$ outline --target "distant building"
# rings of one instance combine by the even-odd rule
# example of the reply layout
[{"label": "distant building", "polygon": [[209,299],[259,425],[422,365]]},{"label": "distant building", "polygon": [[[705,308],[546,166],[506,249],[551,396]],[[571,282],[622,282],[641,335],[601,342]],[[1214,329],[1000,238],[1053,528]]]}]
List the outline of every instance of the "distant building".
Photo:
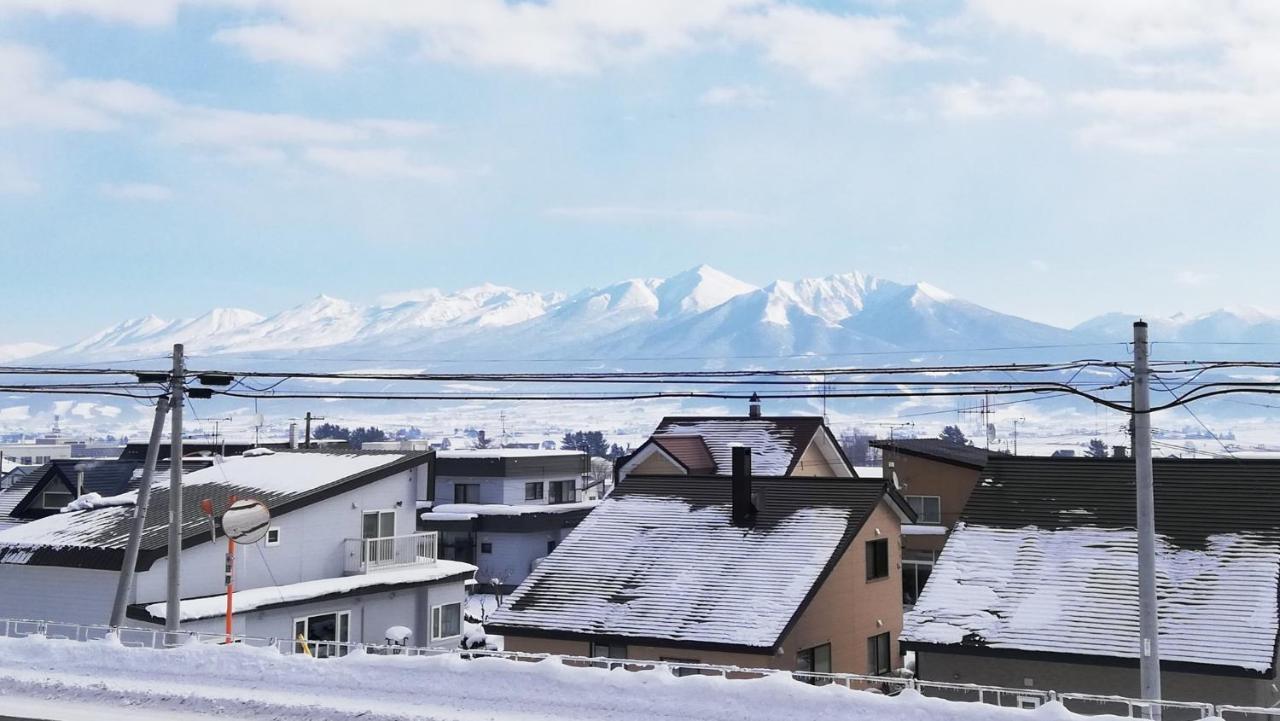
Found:
[{"label": "distant building", "polygon": [[[234,633],[284,639],[302,637],[313,656],[344,653],[333,642],[382,643],[388,629],[398,625],[411,629],[413,645],[458,646],[462,637],[462,603],[476,567],[437,558],[434,534],[415,533],[415,505],[425,497],[431,453],[340,452],[312,450],[283,450],[234,458],[185,476],[181,613],[183,629],[220,633],[225,609],[223,575],[226,546],[221,535],[212,543],[209,519],[201,509],[201,500],[209,499],[220,514],[232,496],[262,501],[273,513],[269,528],[255,548],[243,547],[237,558]],[[0,531],[0,615],[98,625],[107,622],[135,508],[127,495],[84,510],[64,512]],[[128,615],[132,624],[164,624],[167,565],[168,482],[164,476],[153,487]]]},{"label": "distant building", "polygon": [[[991,455],[919,601],[905,618],[903,646],[916,652],[919,679],[1138,697],[1140,688],[1134,463],[1128,459],[1010,457]],[[1280,461],[1241,459],[1204,460],[1155,459],[1154,472],[1162,691],[1166,699],[1270,707],[1280,701],[1276,688],[1277,643],[1280,639],[1277,600],[1280,571]],[[1098,711],[1125,713],[1124,708],[1099,707]]]},{"label": "distant building", "polygon": [[873,440],[870,445],[881,450],[883,477],[895,484],[915,510],[917,522],[903,528],[903,603],[907,608],[913,605],[928,581],[938,554],[943,548],[948,534],[960,517],[973,490],[979,481],[989,455],[988,451],[970,446],[963,446],[941,439],[917,439]]},{"label": "distant building", "polygon": [[584,452],[501,448],[437,452],[431,507],[420,514],[419,529],[440,533],[442,557],[476,564],[478,582],[506,592],[516,587],[544,559],[597,504],[585,499],[584,487],[589,473],[589,458]]},{"label": "distant building", "polygon": [[853,479],[763,476],[751,475],[749,464],[735,475],[628,476],[550,556],[542,562],[486,623],[486,631],[503,635],[506,650],[626,659],[665,660],[807,671],[888,674],[900,667],[898,639],[902,613],[899,595],[899,526],[912,519],[908,504],[886,483]]}]

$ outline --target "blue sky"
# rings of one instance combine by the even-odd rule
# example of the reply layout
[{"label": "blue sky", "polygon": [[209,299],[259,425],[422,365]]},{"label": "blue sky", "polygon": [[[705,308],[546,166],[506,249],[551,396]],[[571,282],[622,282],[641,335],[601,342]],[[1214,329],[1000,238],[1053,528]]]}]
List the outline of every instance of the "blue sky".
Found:
[{"label": "blue sky", "polygon": [[902,281],[924,280],[999,310],[1067,326],[1108,309],[1160,314],[1236,305],[1275,306],[1274,270],[1280,262],[1276,129],[1280,122],[1280,9],[1267,2],[1132,0],[988,0],[792,3],[779,0],[551,0],[544,3],[296,0],[0,0],[0,248],[3,258],[1,341],[66,342],[127,317],[194,315],[219,305],[272,313],[322,292],[366,303],[389,291],[432,286],[450,290],[487,281],[540,290],[570,290],[640,275],[669,275],[703,261],[754,283],[858,270]]}]

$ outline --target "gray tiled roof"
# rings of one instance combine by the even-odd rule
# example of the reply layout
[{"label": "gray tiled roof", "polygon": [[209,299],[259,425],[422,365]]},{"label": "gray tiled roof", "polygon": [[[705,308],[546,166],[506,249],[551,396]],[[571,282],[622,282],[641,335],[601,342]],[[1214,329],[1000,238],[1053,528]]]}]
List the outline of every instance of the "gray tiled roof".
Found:
[{"label": "gray tiled roof", "polygon": [[[1135,467],[1131,459],[1043,458],[992,456],[913,611],[907,615],[902,638],[909,643],[1039,654],[1067,654],[1137,659],[1137,635]],[[1280,461],[1158,459],[1154,462],[1161,652],[1165,664],[1226,667],[1247,675],[1271,672],[1280,631],[1277,585],[1280,574]]]},{"label": "gray tiled roof", "polygon": [[664,417],[652,435],[700,435],[715,464],[715,474],[729,475],[732,465],[732,446],[743,445],[752,448],[752,470],[754,474],[764,476],[786,476],[796,465],[813,438],[824,426],[823,418],[814,416],[784,416],[751,418],[739,416],[721,417]]}]

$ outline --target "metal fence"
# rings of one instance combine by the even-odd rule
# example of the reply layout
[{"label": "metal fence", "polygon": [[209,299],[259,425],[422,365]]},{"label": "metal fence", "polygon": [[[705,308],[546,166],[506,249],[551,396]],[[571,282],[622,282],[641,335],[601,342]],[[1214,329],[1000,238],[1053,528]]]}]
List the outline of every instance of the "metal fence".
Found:
[{"label": "metal fence", "polygon": [[[1083,715],[1110,715],[1147,719],[1157,710],[1161,721],[1192,721],[1209,718],[1221,718],[1225,721],[1280,721],[1280,709],[1177,701],[1151,701],[1122,697],[918,680],[908,677],[793,671],[683,662],[601,658],[476,649],[436,648],[240,636],[230,636],[232,644],[275,649],[281,654],[320,657],[344,656],[353,652],[380,655],[430,656],[459,656],[466,659],[491,658],[532,662],[553,660],[567,666],[642,671],[664,671],[676,676],[706,675],[735,679],[759,678],[786,674],[799,682],[815,685],[836,685],[856,691],[893,695],[910,689],[927,697],[1016,708],[1030,709],[1055,700],[1072,712]],[[36,620],[0,619],[0,638],[33,636],[83,642],[114,639],[124,646],[157,649],[173,648],[190,644],[227,644],[226,634],[185,631],[170,632],[160,629],[75,624]]]},{"label": "metal fence", "polygon": [[344,571],[349,574],[358,574],[381,568],[434,563],[437,559],[438,534],[434,532],[421,532],[406,535],[345,540],[345,558]]}]

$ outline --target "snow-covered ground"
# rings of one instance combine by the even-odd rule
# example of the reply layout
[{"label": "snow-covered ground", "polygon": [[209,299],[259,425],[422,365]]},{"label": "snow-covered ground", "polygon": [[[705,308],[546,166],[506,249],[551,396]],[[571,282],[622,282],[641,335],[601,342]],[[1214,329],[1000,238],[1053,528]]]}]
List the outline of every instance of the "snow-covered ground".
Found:
[{"label": "snow-covered ground", "polygon": [[657,721],[666,720],[745,721],[789,718],[892,721],[1070,721],[1084,719],[1053,702],[1033,711],[926,698],[909,691],[895,698],[833,686],[814,687],[780,676],[754,680],[731,680],[702,676],[678,678],[666,672],[570,668],[554,660],[535,663],[492,659],[464,660],[456,656],[420,657],[355,655],[325,660],[279,655],[273,650],[197,645],[164,651],[123,647],[108,641],[82,642],[36,638],[0,639],[0,713],[65,721],[85,719],[185,719],[200,716],[234,719],[399,721],[407,718],[440,721],[540,721]]}]

